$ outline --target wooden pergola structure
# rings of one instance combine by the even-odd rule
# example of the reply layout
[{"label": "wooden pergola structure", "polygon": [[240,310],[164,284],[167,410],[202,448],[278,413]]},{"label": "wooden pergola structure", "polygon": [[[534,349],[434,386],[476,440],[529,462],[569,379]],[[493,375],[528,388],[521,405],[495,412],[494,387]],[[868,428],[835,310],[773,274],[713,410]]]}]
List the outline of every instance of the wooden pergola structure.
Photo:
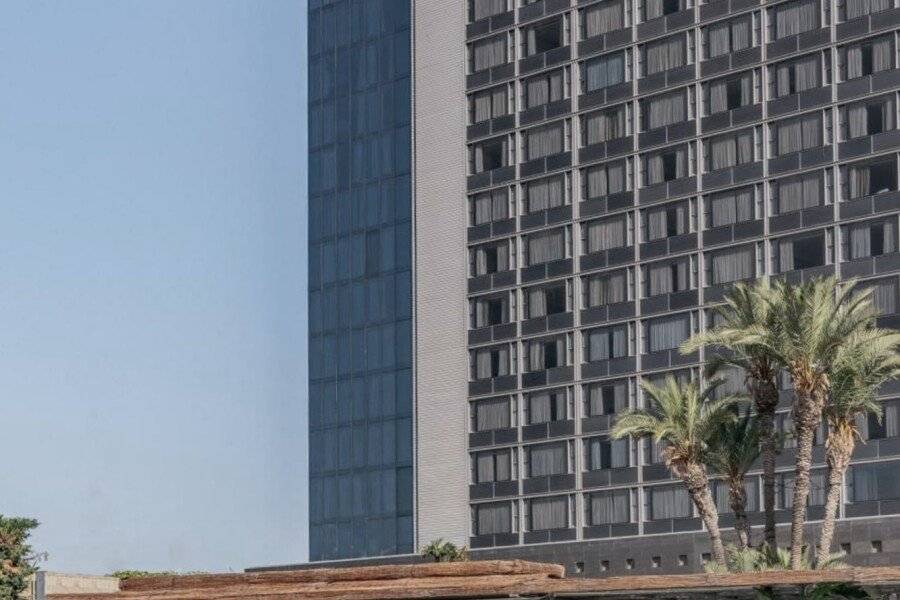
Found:
[{"label": "wooden pergola structure", "polygon": [[209,600],[213,599],[270,600],[382,600],[533,598],[547,599],[588,598],[618,599],[713,600],[754,598],[758,587],[767,586],[777,591],[777,598],[799,598],[804,587],[820,583],[854,583],[875,589],[886,597],[900,592],[900,566],[856,568],[822,571],[791,571],[733,574],[644,575],[595,579],[566,577],[563,566],[519,561],[475,561],[456,563],[440,563],[227,574],[149,577],[122,581],[119,593],[110,594],[50,595],[48,600]]}]

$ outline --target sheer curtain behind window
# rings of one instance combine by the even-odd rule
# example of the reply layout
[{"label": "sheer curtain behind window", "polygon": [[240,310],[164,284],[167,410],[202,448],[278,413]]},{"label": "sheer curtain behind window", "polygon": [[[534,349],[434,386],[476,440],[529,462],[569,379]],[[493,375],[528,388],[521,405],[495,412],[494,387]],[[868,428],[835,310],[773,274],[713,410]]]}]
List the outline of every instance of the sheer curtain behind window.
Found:
[{"label": "sheer curtain behind window", "polygon": [[[852,105],[847,108],[846,115],[848,140],[870,134],[870,125],[880,124],[880,131],[886,131],[894,129],[895,106],[893,98],[875,102]],[[873,119],[876,123],[869,123]]]},{"label": "sheer curtain behind window", "polygon": [[681,235],[688,232],[689,206],[683,202],[674,205],[664,206],[653,209],[646,213],[647,241],[652,241],[664,238],[669,236],[669,228],[670,220],[674,218],[674,229],[675,235]]},{"label": "sheer curtain behind window", "polygon": [[845,0],[846,4],[845,12],[846,20],[850,20],[870,14],[880,12],[889,9],[893,7],[893,0]]},{"label": "sheer curtain behind window", "polygon": [[477,535],[487,535],[511,532],[512,513],[511,505],[508,501],[503,503],[477,505],[476,512]]},{"label": "sheer curtain behind window", "polygon": [[713,58],[752,47],[752,17],[748,15],[731,21],[717,23],[709,26],[707,35],[709,57]]},{"label": "sheer curtain behind window", "polygon": [[623,325],[610,328],[599,329],[591,331],[588,335],[588,361],[593,362],[626,356],[628,351],[628,343],[627,326]]},{"label": "sheer curtain behind window", "polygon": [[610,441],[605,438],[592,438],[587,441],[587,457],[589,470],[596,470],[608,468],[620,468],[628,466],[628,443],[627,439],[622,439]]},{"label": "sheer curtain behind window", "polygon": [[793,61],[777,65],[775,69],[775,97],[780,97],[814,88],[819,87],[820,71],[820,59],[818,53],[809,56],[800,58]]},{"label": "sheer curtain behind window", "polygon": [[565,234],[563,229],[558,229],[531,235],[528,238],[528,264],[531,265],[541,264],[555,260],[565,258]]},{"label": "sheer curtain behind window", "polygon": [[748,163],[753,161],[753,155],[754,137],[753,130],[746,130],[733,134],[729,134],[710,139],[709,144],[707,169],[713,171]]},{"label": "sheer curtain behind window", "polygon": [[753,188],[744,188],[714,195],[710,197],[709,202],[710,227],[718,227],[751,220],[754,218],[753,201]]},{"label": "sheer curtain behind window", "polygon": [[526,195],[528,212],[531,213],[564,205],[565,195],[565,176],[561,174],[555,176],[530,182],[526,184]]},{"label": "sheer curtain behind window", "polygon": [[625,58],[624,53],[617,53],[613,55],[601,57],[584,63],[585,92],[591,92],[624,82],[625,70]]},{"label": "sheer curtain behind window", "polygon": [[789,239],[790,240],[781,240],[778,245],[779,251],[779,271],[781,273],[790,271],[794,269],[794,241]]},{"label": "sheer curtain behind window", "polygon": [[683,35],[677,35],[672,37],[647,44],[645,48],[645,75],[651,75],[686,65],[686,37]]},{"label": "sheer curtain behind window", "polygon": [[648,297],[688,289],[689,280],[689,262],[686,260],[681,260],[674,263],[651,264],[647,269],[648,284]]},{"label": "sheer curtain behind window", "polygon": [[646,100],[643,107],[644,129],[649,130],[683,122],[687,119],[687,106],[686,91],[679,91],[674,93],[653,97]]},{"label": "sheer curtain behind window", "polygon": [[587,244],[587,253],[592,253],[625,246],[626,242],[626,219],[625,215],[621,215],[611,219],[600,221],[595,221],[588,223],[586,240]]},{"label": "sheer curtain behind window", "polygon": [[666,176],[666,162],[674,160],[674,179],[676,179],[687,176],[688,159],[687,146],[681,146],[672,150],[668,150],[656,153],[646,156],[645,161],[645,177],[646,185],[654,185],[669,180]]},{"label": "sheer curtain behind window", "polygon": [[474,224],[477,225],[508,218],[508,201],[506,188],[503,188],[477,194],[474,198]]},{"label": "sheer curtain behind window", "polygon": [[822,116],[817,112],[812,114],[778,123],[776,127],[777,151],[778,156],[819,146],[822,142]]},{"label": "sheer curtain behind window", "polygon": [[660,486],[649,489],[651,510],[650,518],[654,520],[690,517],[692,513],[692,508],[691,501],[686,488],[681,486]]},{"label": "sheer curtain behind window", "polygon": [[678,316],[649,320],[648,330],[649,338],[649,352],[655,352],[677,348],[681,343],[689,337],[690,333],[690,315],[678,315]]},{"label": "sheer curtain behind window", "polygon": [[527,155],[526,160],[532,160],[559,153],[564,150],[564,123],[560,122],[530,130],[526,133],[527,145]]},{"label": "sheer curtain behind window", "polygon": [[799,0],[801,1],[787,3],[779,6],[774,10],[775,20],[775,38],[779,39],[814,29],[819,27],[820,19],[818,0]]},{"label": "sheer curtain behind window", "polygon": [[506,34],[478,42],[473,45],[473,71],[476,72],[489,68],[503,64],[507,62],[507,43]]},{"label": "sheer curtain behind window", "polygon": [[589,307],[596,307],[627,301],[627,274],[624,270],[604,275],[591,277],[588,281],[588,289],[587,302]]},{"label": "sheer curtain behind window", "polygon": [[507,398],[480,401],[476,405],[476,431],[486,431],[500,429],[504,429],[510,427],[510,406]]},{"label": "sheer curtain behind window", "polygon": [[[845,54],[845,73],[848,80],[893,68],[895,62],[893,37],[883,37],[872,41],[858,44],[848,47]],[[871,52],[871,63],[867,65],[866,54]]]},{"label": "sheer curtain behind window", "polygon": [[733,77],[714,81],[709,83],[709,109],[708,111],[710,115],[719,113],[729,109],[729,85],[733,82],[737,81],[737,86],[739,91],[738,106],[745,106],[753,103],[752,90],[752,72],[747,72],[736,78]]},{"label": "sheer curtain behind window", "polygon": [[526,99],[527,108],[531,108],[549,103],[558,101],[564,98],[564,74],[562,70],[558,70],[528,79],[525,83]]},{"label": "sheer curtain behind window", "polygon": [[617,107],[600,112],[590,114],[585,116],[584,127],[584,145],[590,145],[600,143],[624,137],[626,132],[626,109],[625,104]]},{"label": "sheer curtain behind window", "polygon": [[755,277],[755,252],[752,246],[731,249],[714,254],[711,258],[711,276],[713,285],[748,279]]},{"label": "sheer curtain behind window", "polygon": [[530,501],[530,530],[535,531],[559,529],[563,529],[568,527],[568,497],[538,498]]},{"label": "sheer curtain behind window", "polygon": [[777,214],[784,214],[802,209],[820,206],[823,202],[823,181],[821,172],[812,172],[780,180],[776,183],[777,193]]},{"label": "sheer curtain behind window", "polygon": [[613,398],[613,409],[612,414],[618,414],[627,408],[628,404],[628,382],[623,380],[612,383],[592,384],[589,390],[589,410],[590,416],[605,414],[611,414],[605,409],[604,395],[611,393]]},{"label": "sheer curtain behind window", "polygon": [[630,494],[628,490],[613,490],[602,492],[594,493],[590,495],[590,520],[589,524],[593,526],[618,523],[626,523],[630,521]]},{"label": "sheer curtain behind window", "polygon": [[476,93],[474,97],[474,115],[473,122],[478,123],[507,114],[508,110],[507,95],[507,86],[500,87],[491,89]]},{"label": "sheer curtain behind window", "polygon": [[507,0],[473,0],[473,20],[476,21],[485,18],[503,13],[507,10]]},{"label": "sheer curtain behind window", "polygon": [[584,172],[586,180],[586,199],[592,199],[625,192],[625,180],[626,168],[625,163],[620,161],[615,163],[609,163],[588,168]]},{"label": "sheer curtain behind window", "polygon": [[622,29],[624,26],[624,14],[622,0],[613,0],[590,7],[583,12],[584,24],[584,37],[587,39],[599,35]]},{"label": "sheer curtain behind window", "polygon": [[872,244],[873,228],[877,229],[881,235],[882,253],[890,253],[896,250],[895,245],[896,235],[894,222],[891,220],[880,223],[864,223],[852,225],[849,230],[849,245],[850,259],[853,260],[872,256]]},{"label": "sheer curtain behind window", "polygon": [[568,471],[567,452],[567,442],[532,446],[529,451],[529,477],[535,477],[564,474]]}]

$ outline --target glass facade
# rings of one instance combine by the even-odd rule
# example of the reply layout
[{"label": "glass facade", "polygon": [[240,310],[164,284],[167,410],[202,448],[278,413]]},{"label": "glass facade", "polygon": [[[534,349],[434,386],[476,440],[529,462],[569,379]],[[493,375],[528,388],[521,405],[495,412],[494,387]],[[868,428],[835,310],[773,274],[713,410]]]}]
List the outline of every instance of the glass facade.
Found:
[{"label": "glass facade", "polygon": [[408,553],[413,551],[412,500],[412,422],[411,161],[410,8],[408,0],[309,0],[309,298],[310,560],[322,560]]}]

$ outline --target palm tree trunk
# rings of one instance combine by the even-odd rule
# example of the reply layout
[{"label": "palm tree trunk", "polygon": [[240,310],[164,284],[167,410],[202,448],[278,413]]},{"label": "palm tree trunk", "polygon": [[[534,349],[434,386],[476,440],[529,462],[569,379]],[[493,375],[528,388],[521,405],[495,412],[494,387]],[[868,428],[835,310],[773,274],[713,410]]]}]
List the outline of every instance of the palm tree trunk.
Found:
[{"label": "palm tree trunk", "polygon": [[778,390],[773,380],[756,381],[754,396],[760,430],[762,464],[763,498],[763,506],[765,519],[764,532],[764,541],[769,548],[773,549],[777,548],[776,535],[775,512],[775,475],[776,457],[778,450],[777,437],[775,431],[775,412],[778,402]]},{"label": "palm tree trunk", "polygon": [[839,506],[843,479],[849,464],[855,444],[853,428],[832,427],[826,451],[826,460],[828,467],[827,491],[824,518],[820,534],[817,555],[819,561],[826,559],[830,554],[834,534],[835,522]]},{"label": "palm tree trunk", "polygon": [[723,567],[726,563],[726,557],[718,522],[718,513],[709,488],[708,478],[704,468],[700,465],[690,465],[683,476],[690,496],[695,505],[702,520],[707,529],[710,540],[713,559]]},{"label": "palm tree trunk", "polygon": [[740,550],[746,549],[750,546],[751,538],[751,531],[746,513],[746,491],[744,487],[744,479],[742,475],[741,477],[728,478],[729,490],[730,506],[734,514],[735,522],[734,526],[738,537]]},{"label": "palm tree trunk", "polygon": [[792,507],[791,540],[790,554],[791,562],[791,569],[798,570],[802,568],[804,529],[806,517],[806,505],[809,494],[809,480],[812,457],[812,451],[815,429],[810,423],[811,419],[805,414],[800,415],[795,408],[795,430],[797,438],[796,463]]}]

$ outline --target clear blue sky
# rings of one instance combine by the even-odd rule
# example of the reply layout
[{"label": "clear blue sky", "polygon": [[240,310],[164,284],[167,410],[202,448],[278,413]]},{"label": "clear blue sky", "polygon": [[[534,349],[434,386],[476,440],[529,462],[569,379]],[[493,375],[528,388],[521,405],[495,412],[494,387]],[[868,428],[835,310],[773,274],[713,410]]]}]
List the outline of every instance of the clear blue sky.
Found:
[{"label": "clear blue sky", "polygon": [[0,448],[0,513],[33,516],[42,522],[34,542],[50,554],[48,569],[102,573],[118,568],[225,570],[306,559],[306,309],[305,2],[301,0],[85,0],[71,1],[7,0],[0,3]]}]

